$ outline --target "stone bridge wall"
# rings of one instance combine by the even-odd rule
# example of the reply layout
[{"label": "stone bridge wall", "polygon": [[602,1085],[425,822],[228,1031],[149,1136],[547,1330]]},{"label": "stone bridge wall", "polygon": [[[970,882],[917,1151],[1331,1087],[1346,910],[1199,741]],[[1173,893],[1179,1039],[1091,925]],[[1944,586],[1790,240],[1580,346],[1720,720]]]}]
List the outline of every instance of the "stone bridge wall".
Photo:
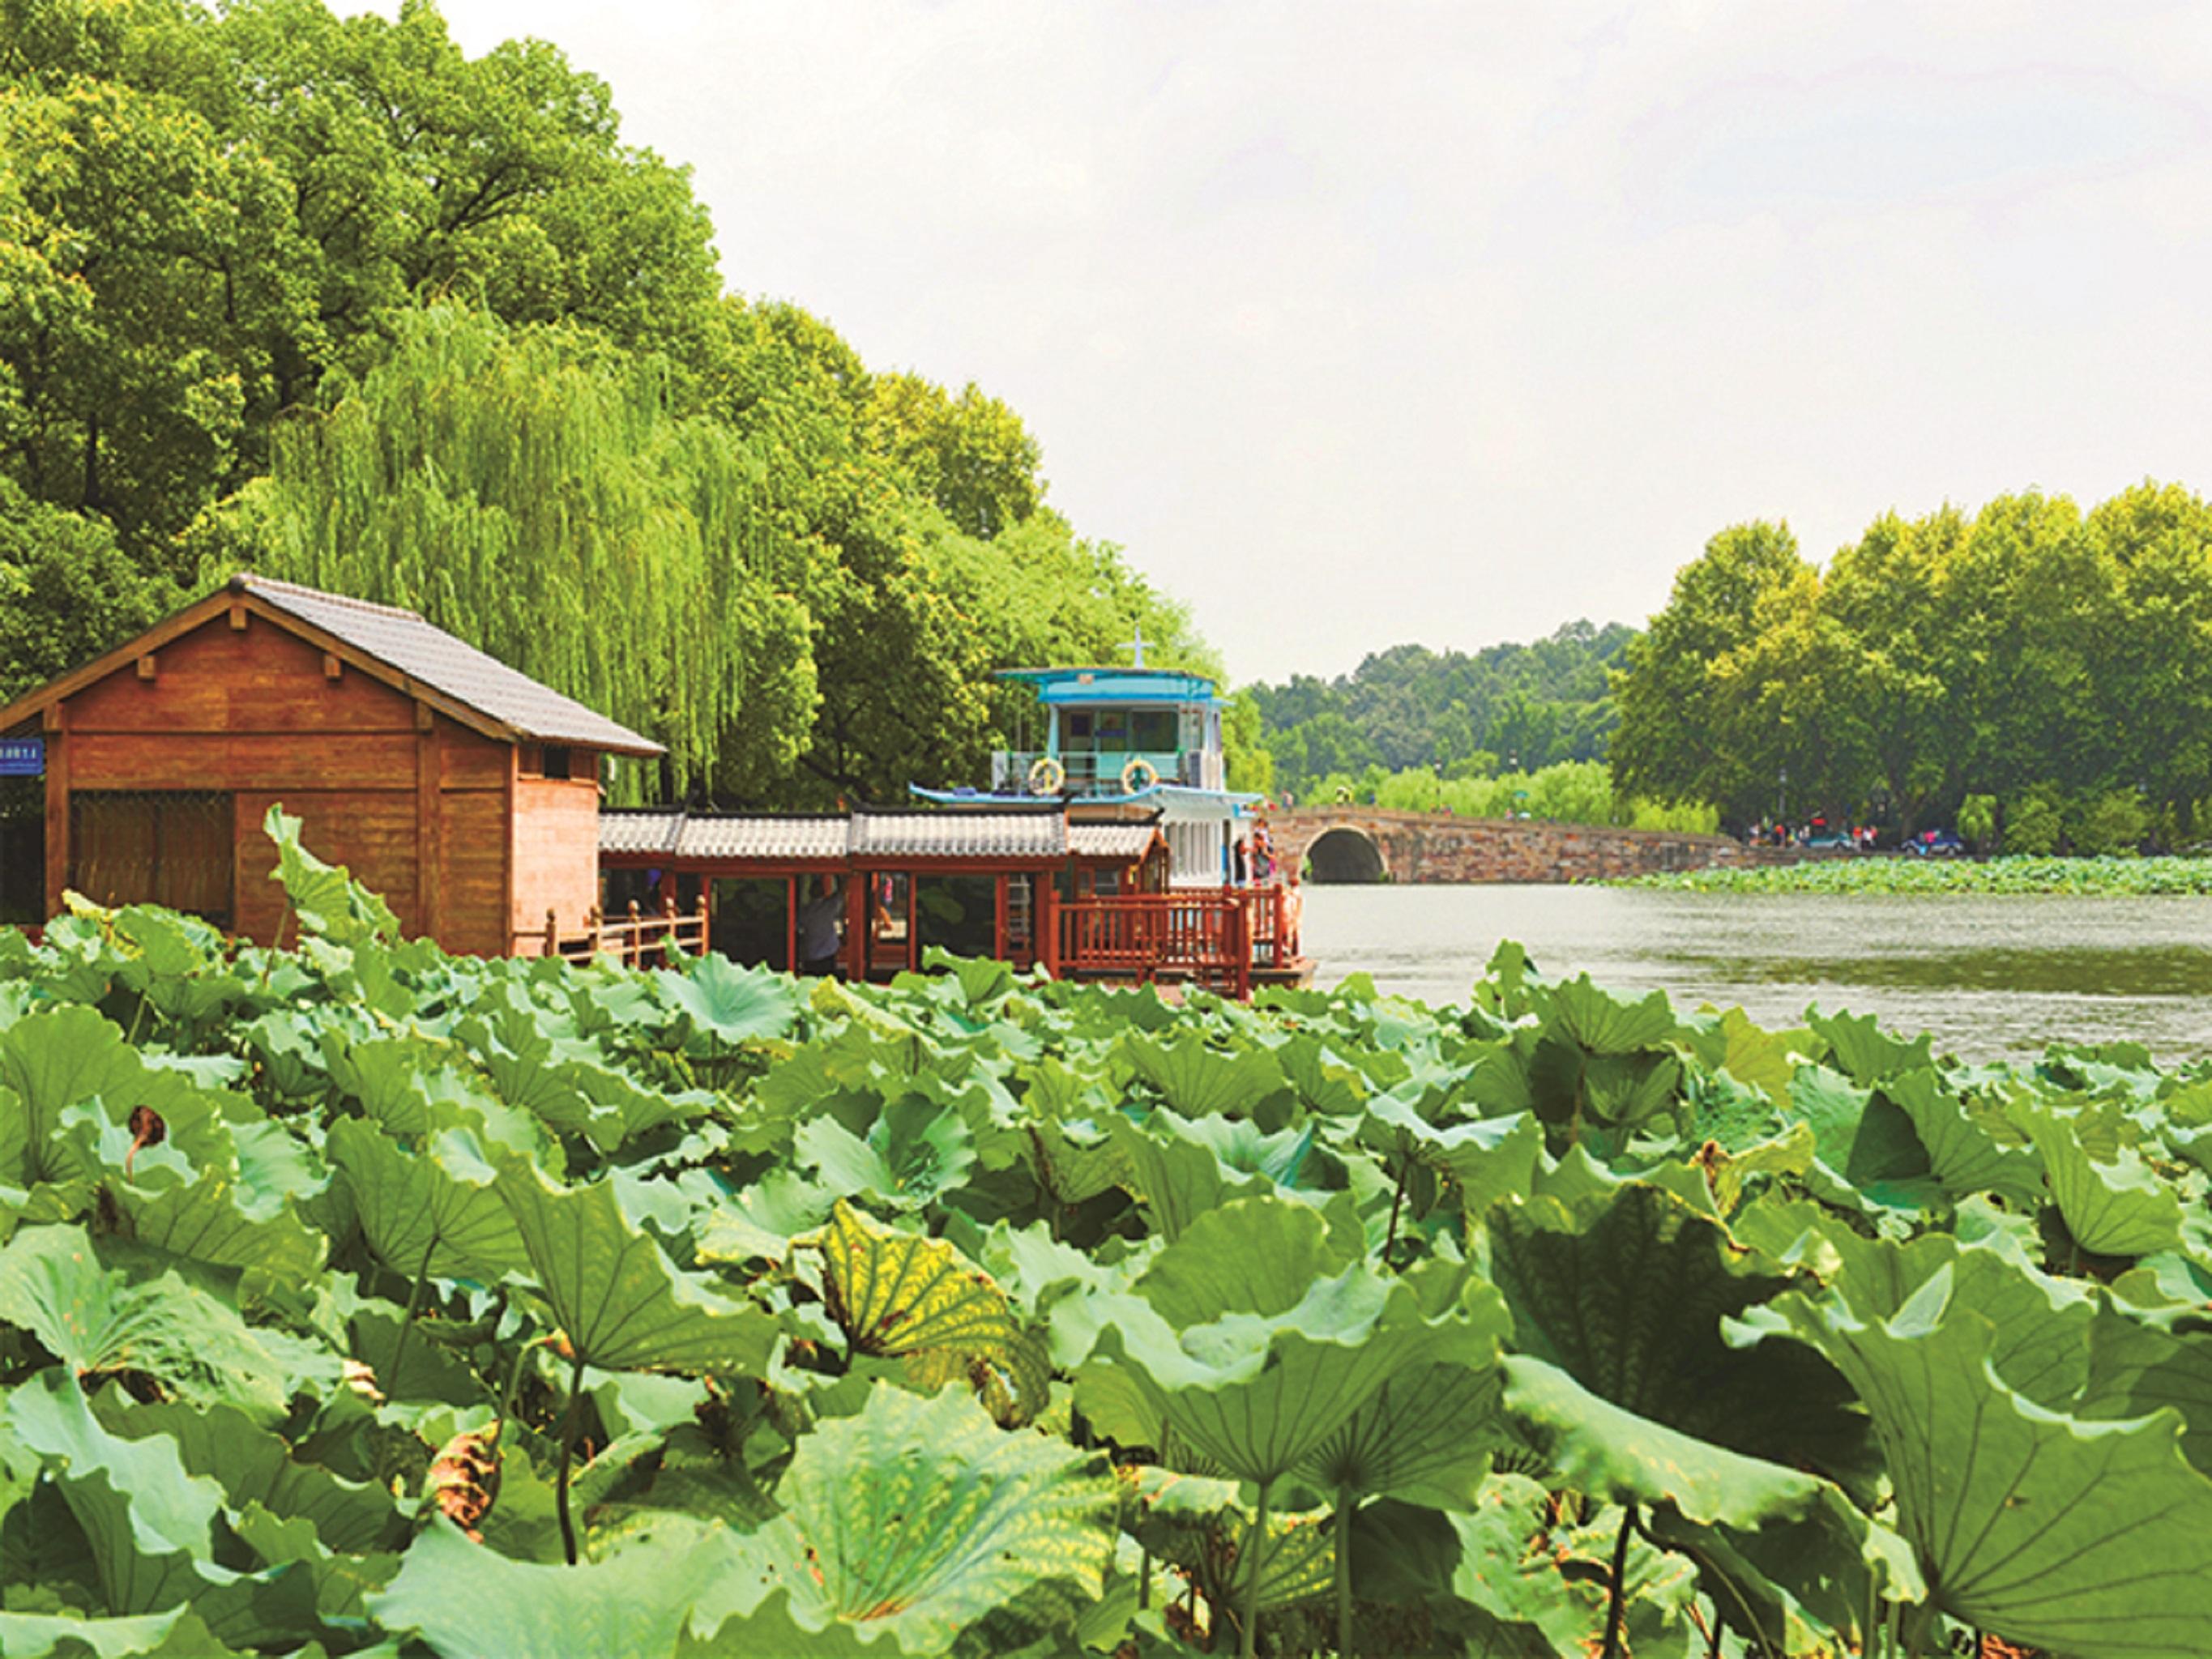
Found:
[{"label": "stone bridge wall", "polygon": [[1334,830],[1351,830],[1374,846],[1391,880],[1401,883],[1559,883],[1607,879],[1750,861],[1742,845],[1724,836],[1623,829],[1534,820],[1478,819],[1355,806],[1326,806],[1279,811],[1267,816],[1279,858],[1302,866],[1315,842]]}]

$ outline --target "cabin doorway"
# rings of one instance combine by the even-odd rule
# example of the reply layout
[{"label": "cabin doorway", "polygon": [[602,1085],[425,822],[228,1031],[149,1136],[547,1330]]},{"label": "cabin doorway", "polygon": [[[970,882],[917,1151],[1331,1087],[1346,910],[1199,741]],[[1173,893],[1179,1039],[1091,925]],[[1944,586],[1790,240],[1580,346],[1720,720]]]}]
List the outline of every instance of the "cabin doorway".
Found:
[{"label": "cabin doorway", "polygon": [[45,816],[46,784],[42,778],[0,778],[0,925],[36,926],[46,921]]},{"label": "cabin doorway", "polygon": [[233,922],[235,830],[234,797],[227,791],[104,791],[76,790],[70,794],[68,886],[102,906],[150,903],[194,915],[227,930]]},{"label": "cabin doorway", "polygon": [[766,967],[780,971],[793,971],[791,880],[785,877],[757,878],[717,878],[711,884],[709,949],[741,965]]}]

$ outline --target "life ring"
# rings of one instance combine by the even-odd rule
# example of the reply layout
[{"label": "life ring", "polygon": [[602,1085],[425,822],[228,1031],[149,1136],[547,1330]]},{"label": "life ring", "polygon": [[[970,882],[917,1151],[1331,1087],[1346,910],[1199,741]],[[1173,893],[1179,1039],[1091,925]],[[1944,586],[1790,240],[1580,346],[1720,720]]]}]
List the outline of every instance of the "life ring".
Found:
[{"label": "life ring", "polygon": [[1124,793],[1133,794],[1156,785],[1160,781],[1160,775],[1156,766],[1143,756],[1133,757],[1126,763],[1119,776]]},{"label": "life ring", "polygon": [[1028,786],[1032,795],[1045,796],[1057,794],[1066,781],[1066,769],[1057,758],[1050,756],[1042,756],[1034,762],[1028,773]]}]

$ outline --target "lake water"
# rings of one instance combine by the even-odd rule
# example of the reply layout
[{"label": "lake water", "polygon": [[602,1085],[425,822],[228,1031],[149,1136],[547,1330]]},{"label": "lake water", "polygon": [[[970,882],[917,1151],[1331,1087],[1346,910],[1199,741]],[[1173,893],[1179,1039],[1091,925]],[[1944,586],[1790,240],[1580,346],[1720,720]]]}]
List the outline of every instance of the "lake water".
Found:
[{"label": "lake water", "polygon": [[1492,885],[1307,886],[1303,940],[1323,987],[1365,971],[1381,989],[1434,1003],[1462,1002],[1498,941],[1517,939],[1547,975],[1589,971],[1601,986],[1628,994],[1662,988],[1680,1007],[1741,1006],[1762,1026],[1795,1024],[1808,1004],[1872,1014],[1899,1031],[1934,1033],[1938,1050],[1975,1060],[2038,1054],[2049,1041],[2141,1041],[2166,1061],[2212,1055],[2212,898],[1754,896],[1588,887]]}]

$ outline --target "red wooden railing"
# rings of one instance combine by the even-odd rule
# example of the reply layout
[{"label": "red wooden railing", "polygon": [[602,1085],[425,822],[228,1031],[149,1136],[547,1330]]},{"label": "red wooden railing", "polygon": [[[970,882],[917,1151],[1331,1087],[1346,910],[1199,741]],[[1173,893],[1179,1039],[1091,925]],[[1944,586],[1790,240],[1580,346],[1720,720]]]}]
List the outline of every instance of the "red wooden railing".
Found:
[{"label": "red wooden railing", "polygon": [[1286,968],[1297,957],[1300,897],[1295,889],[1267,884],[1256,887],[1204,889],[1081,897],[1064,902],[1058,909],[1058,970],[1064,975],[1194,981],[1240,998],[1249,996],[1255,969]]},{"label": "red wooden railing", "polygon": [[573,963],[587,963],[605,954],[628,966],[666,965],[672,950],[695,955],[704,953],[708,935],[708,908],[703,895],[696,911],[680,912],[668,901],[659,912],[645,911],[633,900],[626,915],[610,921],[595,907],[587,913],[582,932],[562,933],[555,913],[549,910],[543,935],[518,937],[516,954],[534,938],[542,955],[556,956]]}]

